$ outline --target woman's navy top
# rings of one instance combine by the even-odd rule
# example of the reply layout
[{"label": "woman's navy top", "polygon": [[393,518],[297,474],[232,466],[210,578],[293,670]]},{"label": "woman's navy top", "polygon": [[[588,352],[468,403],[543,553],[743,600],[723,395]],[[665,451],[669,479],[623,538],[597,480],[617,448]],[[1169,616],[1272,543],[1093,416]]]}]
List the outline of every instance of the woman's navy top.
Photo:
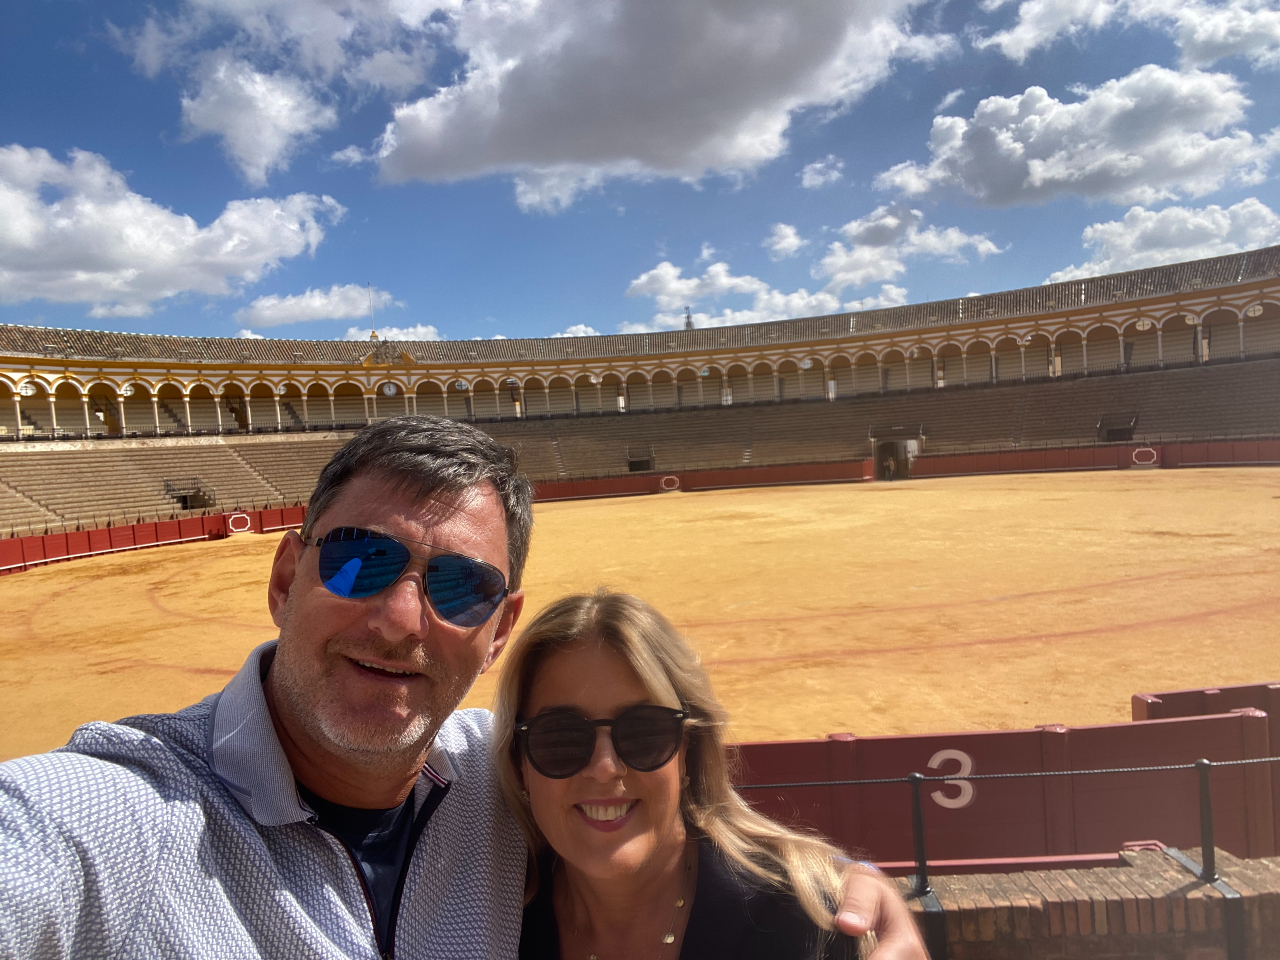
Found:
[{"label": "woman's navy top", "polygon": [[[743,873],[731,866],[710,840],[703,839],[698,842],[698,880],[678,960],[855,960],[858,956],[857,940],[837,934],[825,934],[810,920],[792,894]],[[539,861],[541,881],[536,897],[525,907],[519,953],[520,960],[560,960],[560,943],[550,881],[555,859],[553,854]]]}]

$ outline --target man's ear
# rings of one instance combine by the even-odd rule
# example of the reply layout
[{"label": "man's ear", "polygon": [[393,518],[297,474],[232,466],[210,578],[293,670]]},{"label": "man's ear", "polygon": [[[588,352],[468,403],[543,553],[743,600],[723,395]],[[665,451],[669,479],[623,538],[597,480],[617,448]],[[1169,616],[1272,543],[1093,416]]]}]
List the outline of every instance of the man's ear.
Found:
[{"label": "man's ear", "polygon": [[491,641],[485,661],[481,669],[481,673],[487,672],[497,659],[511,637],[512,633],[522,611],[525,597],[522,590],[511,593],[505,598],[499,624]]},{"label": "man's ear", "polygon": [[297,575],[299,560],[305,544],[298,532],[291,530],[286,532],[279,544],[274,558],[268,586],[268,604],[273,621],[277,627],[282,627],[283,612],[290,590]]}]

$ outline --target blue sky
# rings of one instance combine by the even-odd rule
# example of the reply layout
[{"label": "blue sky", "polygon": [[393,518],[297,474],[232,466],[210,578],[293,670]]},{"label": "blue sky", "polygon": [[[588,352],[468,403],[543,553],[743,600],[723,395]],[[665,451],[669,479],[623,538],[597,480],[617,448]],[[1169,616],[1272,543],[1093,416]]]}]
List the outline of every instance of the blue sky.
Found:
[{"label": "blue sky", "polygon": [[324,338],[367,337],[370,294],[377,328],[400,336],[457,338],[622,332],[682,326],[687,305],[698,326],[774,319],[988,292],[1280,243],[1280,10],[1274,0],[1032,0],[975,4],[873,0],[181,0],[150,5],[80,0],[29,0],[7,7],[0,58],[0,322],[166,333]]}]

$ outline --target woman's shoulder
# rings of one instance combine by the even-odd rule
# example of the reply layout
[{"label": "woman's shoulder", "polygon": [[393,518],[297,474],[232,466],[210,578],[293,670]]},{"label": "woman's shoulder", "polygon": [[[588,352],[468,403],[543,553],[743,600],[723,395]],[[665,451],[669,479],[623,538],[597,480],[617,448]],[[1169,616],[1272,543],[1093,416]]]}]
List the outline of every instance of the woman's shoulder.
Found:
[{"label": "woman's shoulder", "polygon": [[554,865],[554,857],[549,851],[545,851],[539,858],[536,866],[539,882],[534,896],[524,908],[518,960],[558,960],[560,954],[559,931],[552,898],[552,873]]},{"label": "woman's shoulder", "polygon": [[840,935],[827,933],[814,923],[791,891],[754,876],[729,861],[714,843],[704,838],[699,843],[699,872],[695,897],[679,960],[715,960],[722,957],[740,960],[808,960],[855,960],[858,956],[857,941]]}]

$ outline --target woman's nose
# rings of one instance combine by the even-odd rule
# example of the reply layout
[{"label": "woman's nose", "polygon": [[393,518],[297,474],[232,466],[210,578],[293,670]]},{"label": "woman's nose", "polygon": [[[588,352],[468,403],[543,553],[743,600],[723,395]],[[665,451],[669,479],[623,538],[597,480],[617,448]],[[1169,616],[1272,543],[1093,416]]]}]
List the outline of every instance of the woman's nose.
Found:
[{"label": "woman's nose", "polygon": [[596,745],[590,762],[583,772],[588,777],[601,781],[613,780],[626,773],[627,768],[616,753],[611,737],[611,727],[601,726],[596,729]]}]

